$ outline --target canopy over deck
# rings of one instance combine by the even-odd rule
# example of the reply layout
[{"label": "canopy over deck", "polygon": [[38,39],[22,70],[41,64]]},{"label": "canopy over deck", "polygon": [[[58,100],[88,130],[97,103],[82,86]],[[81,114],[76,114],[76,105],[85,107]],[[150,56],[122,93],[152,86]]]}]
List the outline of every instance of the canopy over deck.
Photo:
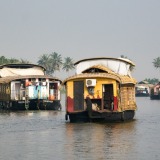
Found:
[{"label": "canopy over deck", "polygon": [[73,64],[76,66],[76,74],[80,74],[85,70],[90,67],[94,65],[102,65],[108,68],[114,72],[121,75],[127,75],[131,77],[131,72],[133,68],[136,65],[133,62],[128,59],[122,58],[117,58],[101,57],[96,57],[98,58],[93,58],[83,59]]},{"label": "canopy over deck", "polygon": [[32,75],[44,75],[45,73],[46,68],[45,70],[45,68],[39,65],[31,64],[4,64],[6,65],[1,65],[0,68],[0,77],[16,76]]}]

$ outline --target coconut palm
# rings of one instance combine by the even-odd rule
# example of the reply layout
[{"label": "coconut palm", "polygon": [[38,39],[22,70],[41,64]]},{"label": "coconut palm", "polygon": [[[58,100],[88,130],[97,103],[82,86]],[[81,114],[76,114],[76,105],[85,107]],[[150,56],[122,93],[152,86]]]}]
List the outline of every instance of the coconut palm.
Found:
[{"label": "coconut palm", "polygon": [[55,52],[52,52],[50,55],[50,59],[51,63],[50,61],[52,70],[53,74],[55,71],[60,71],[60,69],[63,63],[62,62],[62,56],[59,54]]},{"label": "coconut palm", "polygon": [[149,79],[151,78],[147,78],[143,80],[146,81],[150,84],[157,84],[159,81],[159,79],[155,78]]},{"label": "coconut palm", "polygon": [[0,59],[0,63],[1,65],[6,64],[8,63],[8,59],[3,56],[1,56]]},{"label": "coconut palm", "polygon": [[155,68],[158,69],[160,68],[160,57],[157,58],[152,61],[154,62],[152,62]]},{"label": "coconut palm", "polygon": [[19,63],[23,64],[27,64],[32,63],[30,61],[22,59],[21,60],[20,58]]},{"label": "coconut palm", "polygon": [[10,59],[9,58],[7,63],[19,63],[21,62],[17,59],[13,58]]},{"label": "coconut palm", "polygon": [[20,59],[21,60],[13,58],[9,58],[9,59],[3,56],[1,56],[0,59],[0,63],[1,65],[6,64],[10,64],[14,63],[19,64],[20,63],[21,64],[25,64],[30,63],[28,60]]},{"label": "coconut palm", "polygon": [[122,55],[119,57],[123,58],[127,58],[127,56]]},{"label": "coconut palm", "polygon": [[40,56],[38,62],[37,61],[38,65],[39,65],[43,66],[46,70],[46,74],[52,75],[50,74],[52,74],[51,67],[50,55],[46,54],[42,54],[44,55]]},{"label": "coconut palm", "polygon": [[152,62],[155,68],[160,70],[160,57],[157,57],[157,58],[152,61],[154,62]]},{"label": "coconut palm", "polygon": [[74,67],[74,63],[73,60],[69,57],[65,57],[67,58],[64,58],[63,68],[62,69],[66,71],[67,72],[68,72],[76,67]]}]

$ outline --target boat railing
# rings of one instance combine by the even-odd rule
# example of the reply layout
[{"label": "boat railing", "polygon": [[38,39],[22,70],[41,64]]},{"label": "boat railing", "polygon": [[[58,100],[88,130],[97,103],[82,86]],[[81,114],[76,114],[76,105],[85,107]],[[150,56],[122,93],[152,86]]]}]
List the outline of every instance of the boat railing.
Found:
[{"label": "boat railing", "polygon": [[[16,90],[11,90],[11,99],[14,100],[25,100],[26,98],[26,93],[25,89],[19,89],[21,90],[18,89]],[[58,100],[60,96],[60,94],[58,90],[54,90],[54,92],[53,97],[48,97],[50,99],[51,98],[51,100]],[[43,98],[46,99],[46,96]]]}]

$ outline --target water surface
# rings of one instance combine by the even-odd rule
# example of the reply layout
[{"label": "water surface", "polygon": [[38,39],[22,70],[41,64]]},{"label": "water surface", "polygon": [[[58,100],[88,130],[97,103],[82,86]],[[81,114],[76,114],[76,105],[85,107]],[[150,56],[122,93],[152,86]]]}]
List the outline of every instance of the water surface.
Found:
[{"label": "water surface", "polygon": [[117,123],[70,123],[65,121],[65,108],[64,103],[62,111],[33,111],[11,112],[0,112],[0,160],[48,160],[52,159],[59,160],[65,159],[66,160],[77,160],[81,159],[90,160],[136,160],[149,160],[147,159],[159,160],[160,158],[159,150],[160,146],[160,101],[156,100],[150,100],[149,97],[137,97],[136,99],[138,108],[134,120],[129,122]]}]

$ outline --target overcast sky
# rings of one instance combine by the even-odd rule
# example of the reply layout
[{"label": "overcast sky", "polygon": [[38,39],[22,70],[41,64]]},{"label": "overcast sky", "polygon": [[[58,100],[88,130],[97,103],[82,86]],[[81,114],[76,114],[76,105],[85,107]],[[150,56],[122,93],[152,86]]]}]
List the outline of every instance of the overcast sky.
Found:
[{"label": "overcast sky", "polygon": [[153,59],[160,57],[160,0],[0,0],[0,56],[4,56],[7,58],[13,58],[29,60],[33,63],[37,63],[39,57],[44,54],[49,54],[53,52],[56,52],[64,57],[71,57],[75,62],[81,59],[95,57],[113,57],[117,58],[124,54],[136,64],[136,68],[133,75],[138,81],[148,78],[160,78],[160,71],[154,68],[153,63]]}]

